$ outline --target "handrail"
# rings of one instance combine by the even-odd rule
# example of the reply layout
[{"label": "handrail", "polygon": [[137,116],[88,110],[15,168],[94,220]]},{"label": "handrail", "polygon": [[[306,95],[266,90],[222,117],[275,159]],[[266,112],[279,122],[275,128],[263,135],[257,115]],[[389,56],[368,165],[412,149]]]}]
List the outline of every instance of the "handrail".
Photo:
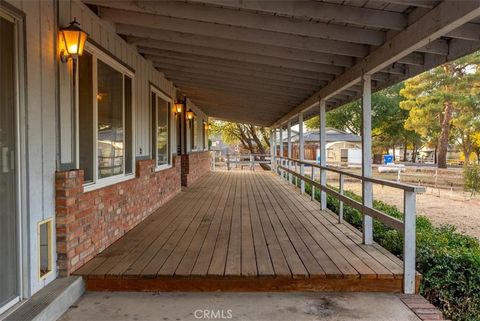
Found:
[{"label": "handrail", "polygon": [[[240,164],[249,165],[250,169],[253,171],[255,170],[255,165],[258,164],[271,164],[272,162],[271,155],[269,154],[227,154],[227,170],[231,170],[231,164]],[[261,159],[256,159],[259,158],[264,158],[263,160]]]},{"label": "handrail", "polygon": [[279,165],[278,168],[301,179],[319,189],[335,197],[346,204],[359,210],[363,213],[367,213],[368,215],[373,217],[377,219],[383,223],[403,233],[404,228],[403,221],[392,217],[377,210],[373,208],[368,207],[359,202],[340,193],[309,178],[287,168],[283,166]]},{"label": "handrail", "polygon": [[356,174],[345,171],[329,166],[324,166],[311,162],[285,157],[277,156],[277,159],[282,159],[300,164],[311,166],[324,170],[333,172],[361,180],[381,185],[400,189],[417,193],[423,193],[426,191],[425,187],[390,181],[388,180],[370,177],[365,177],[361,175]]},{"label": "handrail", "polygon": [[[301,180],[302,184],[309,183],[312,187],[312,200],[314,197],[314,189],[317,188],[321,191],[321,209],[326,208],[326,193],[338,199],[340,205],[339,207],[338,220],[341,224],[343,220],[343,207],[344,203],[360,211],[363,216],[369,216],[378,220],[390,227],[402,232],[404,237],[403,252],[403,272],[404,293],[415,293],[416,269],[415,271],[416,247],[416,194],[426,192],[424,187],[405,184],[354,174],[334,168],[292,158],[277,155],[273,155],[274,162],[273,163],[275,172],[283,178],[292,183],[293,176]],[[393,217],[376,209],[372,206],[368,206],[344,195],[344,176],[348,176],[359,180],[392,187],[403,190],[404,194],[404,213],[403,221]],[[325,171],[331,171],[339,174],[339,191],[332,189],[324,182],[323,184],[314,180],[314,168],[319,168],[321,177],[325,175]],[[299,164],[302,172],[304,165],[312,166],[312,174],[311,178],[301,174],[296,171]],[[294,164],[294,170],[291,169]]]}]

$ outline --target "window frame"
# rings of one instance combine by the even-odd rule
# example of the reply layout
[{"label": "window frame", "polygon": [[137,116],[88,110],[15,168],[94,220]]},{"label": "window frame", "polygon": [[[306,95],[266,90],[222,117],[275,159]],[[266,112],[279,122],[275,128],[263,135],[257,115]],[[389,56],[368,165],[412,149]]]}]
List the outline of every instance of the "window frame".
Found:
[{"label": "window frame", "polygon": [[[84,50],[92,56],[92,78],[93,122],[93,136],[94,140],[93,145],[93,181],[83,184],[85,192],[101,188],[135,178],[136,173],[135,158],[135,112],[136,108],[135,99],[135,73],[106,52],[91,43],[87,41]],[[125,109],[125,75],[131,79],[131,132],[132,145],[131,149],[132,169],[131,173],[125,173],[126,157],[128,157],[124,148],[123,160],[122,164],[124,173],[103,178],[99,178],[99,172],[98,149],[99,144],[98,139],[98,103],[97,99],[98,89],[98,60],[100,60],[105,64],[122,74],[122,90],[123,102],[122,106],[123,116],[123,127],[125,131],[126,118]],[[80,164],[80,143],[79,112],[80,108],[79,103],[79,72],[76,72],[75,77],[76,132],[76,167],[79,168]],[[123,138],[125,143],[126,136],[124,132]],[[77,69],[78,71],[78,61],[76,61]]]},{"label": "window frame", "polygon": [[[152,141],[151,144],[151,158],[155,160],[155,170],[156,172],[172,168],[173,166],[172,140],[172,108],[174,108],[174,103],[173,98],[169,96],[152,84],[150,84],[150,93],[149,97],[150,105],[150,114],[152,118],[153,112],[151,109],[153,108],[152,99],[153,93],[158,101],[159,98],[167,102],[167,116],[168,114],[167,123],[168,127],[167,132],[167,144],[168,160],[168,164],[158,165],[158,157],[157,150],[158,152],[157,140],[153,141],[153,137],[157,137],[158,119],[158,103],[155,104],[155,120],[151,119],[150,124],[150,132]],[[155,136],[153,133],[155,129]],[[155,122],[155,128],[153,126]]]}]

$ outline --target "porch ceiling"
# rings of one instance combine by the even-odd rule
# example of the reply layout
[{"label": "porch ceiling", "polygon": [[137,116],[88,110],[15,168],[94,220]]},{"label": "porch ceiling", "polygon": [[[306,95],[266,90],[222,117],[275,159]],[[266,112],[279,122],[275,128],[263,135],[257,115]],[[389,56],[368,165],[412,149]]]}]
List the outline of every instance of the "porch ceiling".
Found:
[{"label": "porch ceiling", "polygon": [[327,99],[327,108],[332,109],[359,97],[361,88],[358,83],[363,72],[373,74],[372,90],[378,90],[427,70],[444,62],[455,59],[480,48],[480,1],[390,0],[257,1],[235,0],[140,1],[84,0],[102,18],[115,24],[117,32],[132,44],[188,97],[211,117],[263,125],[280,124],[300,111],[307,111],[307,117],[320,97]]}]

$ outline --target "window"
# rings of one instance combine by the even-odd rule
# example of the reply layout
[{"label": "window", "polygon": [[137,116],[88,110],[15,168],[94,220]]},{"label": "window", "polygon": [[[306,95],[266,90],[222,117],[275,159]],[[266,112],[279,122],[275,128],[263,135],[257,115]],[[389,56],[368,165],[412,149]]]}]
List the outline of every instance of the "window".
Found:
[{"label": "window", "polygon": [[170,131],[170,117],[172,106],[172,99],[158,90],[152,87],[151,99],[152,113],[152,156],[156,161],[156,169],[170,168],[171,164]]},{"label": "window", "polygon": [[84,169],[84,180],[86,184],[114,182],[126,177],[133,173],[133,87],[133,74],[122,65],[91,45],[87,44],[86,52],[79,58],[78,65],[78,127],[79,143],[78,160],[79,168]]}]

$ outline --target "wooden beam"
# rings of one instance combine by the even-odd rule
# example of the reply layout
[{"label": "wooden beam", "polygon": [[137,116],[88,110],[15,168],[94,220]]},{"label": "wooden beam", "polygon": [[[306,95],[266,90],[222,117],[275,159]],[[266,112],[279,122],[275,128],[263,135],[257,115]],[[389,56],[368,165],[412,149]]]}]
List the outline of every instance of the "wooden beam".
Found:
[{"label": "wooden beam", "polygon": [[[128,7],[121,1],[100,1],[100,16],[109,20],[115,21],[119,16],[127,14],[124,10],[120,10],[115,8],[128,9],[132,15],[135,11],[146,12],[137,14],[148,15],[162,19],[162,17],[173,17],[184,21],[188,20],[214,24],[220,29],[223,25],[282,33],[293,34],[326,39],[334,39],[347,42],[371,45],[381,45],[385,40],[385,32],[341,25],[318,22],[312,22],[301,19],[291,19],[287,17],[268,15],[263,15],[252,12],[226,9],[181,3],[157,2],[141,3],[136,7],[127,3]],[[96,1],[89,1],[93,3]]]},{"label": "wooden beam", "polygon": [[312,86],[310,85],[322,86],[326,84],[328,79],[321,80],[298,77],[294,75],[292,76],[278,73],[264,72],[253,70],[234,68],[219,66],[215,66],[203,64],[186,62],[181,60],[171,60],[167,61],[164,59],[160,59],[157,57],[147,57],[147,59],[152,60],[154,66],[161,71],[165,69],[172,70],[186,71],[190,70],[199,72],[201,71],[219,73],[233,77],[240,75],[258,79],[282,81],[294,84]]},{"label": "wooden beam", "polygon": [[295,102],[301,102],[302,98],[295,98],[266,92],[261,95],[252,95],[252,90],[236,87],[227,86],[224,84],[210,84],[212,83],[204,84],[196,83],[194,84],[176,84],[176,87],[180,88],[184,91],[188,90],[190,94],[194,94],[201,95],[207,99],[209,95],[213,100],[216,97],[229,99],[238,98],[242,98],[250,101],[261,102],[268,102],[283,105],[293,106]]},{"label": "wooden beam", "polygon": [[[248,63],[226,59],[213,58],[191,54],[179,53],[163,50],[150,50],[151,53],[143,54],[146,58],[154,62],[158,62],[187,63],[196,65],[209,66],[213,68],[219,67],[224,68],[226,67],[257,72],[265,72],[292,76],[314,80],[325,80],[330,81],[334,79],[333,75],[325,73],[311,71],[307,71],[281,67],[275,67],[267,65]],[[384,79],[383,75],[380,79]]]},{"label": "wooden beam", "polygon": [[448,33],[447,34],[446,36],[459,39],[475,41],[480,41],[480,24],[472,23],[467,23],[463,25],[452,31]]},{"label": "wooden beam", "polygon": [[404,5],[407,6],[412,6],[424,8],[432,8],[437,5],[440,1],[438,0],[386,0],[391,3]]},{"label": "wooden beam", "polygon": [[291,92],[283,92],[277,88],[272,89],[268,87],[259,87],[255,85],[242,84],[237,82],[226,82],[218,81],[210,79],[199,78],[189,77],[191,78],[181,77],[171,77],[172,81],[176,84],[182,85],[200,86],[204,86],[212,88],[223,89],[227,91],[241,89],[239,90],[250,91],[252,95],[255,94],[264,94],[277,95],[280,97],[297,99],[301,99],[305,96],[301,94],[295,94]]},{"label": "wooden beam", "polygon": [[425,46],[433,40],[455,29],[480,15],[480,1],[465,1],[461,2],[449,1],[445,1],[440,4],[404,30],[385,43],[333,81],[290,112],[275,123],[279,123],[297,113],[316,104],[319,96],[326,100],[331,97],[354,84],[359,82],[362,74],[372,74],[381,70],[421,47]]},{"label": "wooden beam", "polygon": [[[153,65],[168,77],[171,75],[179,74],[184,75],[199,75],[203,77],[209,77],[217,79],[233,80],[248,82],[254,84],[260,84],[258,85],[267,84],[277,86],[288,87],[294,89],[313,91],[317,88],[315,84],[304,84],[262,77],[262,75],[258,75],[254,77],[248,75],[244,75],[232,73],[228,73],[205,69],[189,68],[178,66],[161,65],[157,63]],[[325,85],[326,81],[322,84]]]},{"label": "wooden beam", "polygon": [[406,27],[407,23],[406,15],[395,12],[336,4],[319,2],[295,1],[263,1],[239,0],[235,1],[229,0],[193,0],[193,2],[204,3],[216,5],[220,5],[225,8],[253,10],[259,12],[287,15],[294,17],[301,17],[323,21],[327,21],[339,23],[346,23],[364,26],[397,30],[400,30]]},{"label": "wooden beam", "polygon": [[[168,30],[191,34],[207,36],[225,39],[239,40],[248,42],[314,51],[357,57],[364,57],[368,52],[368,46],[366,45],[352,43],[330,39],[324,39],[312,37],[308,37],[298,34],[291,34],[260,30],[251,29],[228,25],[220,25],[206,22],[187,20],[124,10],[109,9],[105,9],[99,13],[103,19],[110,20],[118,24],[145,27],[160,30]],[[123,1],[116,1],[117,4],[122,5]]]},{"label": "wooden beam", "polygon": [[[212,102],[229,103],[236,102],[246,104],[268,106],[276,106],[281,107],[287,111],[289,106],[291,106],[296,100],[284,99],[286,98],[272,96],[252,97],[248,95],[248,92],[232,91],[226,92],[219,89],[211,89],[209,88],[183,85],[179,85],[178,88],[190,98],[200,100],[206,102]],[[216,94],[208,94],[205,92],[213,92]],[[276,118],[273,115],[272,118]]]},{"label": "wooden beam", "polygon": [[167,74],[167,78],[171,79],[175,82],[192,83],[200,83],[198,84],[207,83],[216,84],[251,90],[269,92],[276,95],[302,99],[315,90],[292,88],[290,87],[264,83],[251,81],[250,82],[239,79],[230,79],[223,77],[213,77],[190,73],[185,73],[178,72]]},{"label": "wooden beam", "polygon": [[156,52],[147,49],[152,49],[169,50],[173,52],[189,53],[201,56],[224,59],[228,59],[237,61],[261,64],[277,67],[285,67],[293,69],[312,71],[327,73],[338,75],[343,72],[344,68],[325,64],[314,63],[302,61],[298,61],[289,59],[278,58],[254,54],[241,53],[233,51],[213,49],[208,47],[194,46],[164,42],[153,43],[146,40],[140,40],[135,42],[140,53],[154,54]]},{"label": "wooden beam", "polygon": [[215,38],[217,37],[204,36],[165,30],[166,31],[160,31],[156,29],[131,26],[120,24],[116,26],[117,33],[127,36],[127,40],[135,44],[135,38],[143,38],[145,41],[155,43],[175,43],[192,46],[196,46],[213,48],[221,50],[233,51],[250,54],[258,54],[266,56],[324,64],[346,67],[353,65],[353,59],[350,57],[330,54],[310,51],[302,49],[290,48],[255,43],[238,40]]}]

